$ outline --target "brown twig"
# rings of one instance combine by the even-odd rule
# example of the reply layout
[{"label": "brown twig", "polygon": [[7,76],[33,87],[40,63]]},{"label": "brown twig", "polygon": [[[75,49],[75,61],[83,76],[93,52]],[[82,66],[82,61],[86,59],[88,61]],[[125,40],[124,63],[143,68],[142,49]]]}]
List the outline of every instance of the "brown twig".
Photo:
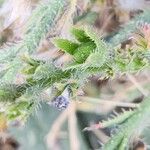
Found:
[{"label": "brown twig", "polygon": [[76,127],[77,123],[77,120],[75,112],[76,112],[76,105],[74,101],[72,101],[69,108],[69,116],[68,120],[69,132],[70,145],[70,147],[71,145],[70,150],[79,150],[80,148],[80,146],[77,135],[77,125]]},{"label": "brown twig", "polygon": [[64,109],[64,113],[63,111],[57,119],[56,119],[51,128],[48,134],[46,139],[48,147],[48,148],[53,149],[54,149],[59,135],[60,131],[61,128],[63,123],[64,123],[68,116],[68,109],[66,109],[65,111]]},{"label": "brown twig", "polygon": [[96,98],[90,97],[79,97],[80,100],[81,98],[81,100],[93,103],[97,104],[101,104],[105,105],[110,104],[114,106],[118,106],[125,107],[135,108],[139,106],[138,104],[124,102],[120,102],[108,100],[104,100]]},{"label": "brown twig", "polygon": [[128,76],[129,79],[136,87],[144,96],[148,96],[148,91],[145,90],[134,77],[135,76],[130,75],[129,73]]}]

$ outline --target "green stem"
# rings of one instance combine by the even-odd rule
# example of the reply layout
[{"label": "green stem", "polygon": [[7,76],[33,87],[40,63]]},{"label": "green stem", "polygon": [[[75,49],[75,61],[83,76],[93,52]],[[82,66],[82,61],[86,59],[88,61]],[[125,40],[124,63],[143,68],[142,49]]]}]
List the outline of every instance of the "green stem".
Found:
[{"label": "green stem", "polygon": [[104,150],[115,150],[120,143],[121,143],[121,139],[128,138],[128,141],[134,133],[135,134],[137,130],[138,130],[142,131],[145,127],[150,121],[149,122],[150,110],[150,97],[146,97],[148,98],[145,98],[143,102],[141,103],[139,108],[136,110],[135,111],[135,112],[121,127],[118,132],[118,134],[114,135],[108,142],[104,147]]}]

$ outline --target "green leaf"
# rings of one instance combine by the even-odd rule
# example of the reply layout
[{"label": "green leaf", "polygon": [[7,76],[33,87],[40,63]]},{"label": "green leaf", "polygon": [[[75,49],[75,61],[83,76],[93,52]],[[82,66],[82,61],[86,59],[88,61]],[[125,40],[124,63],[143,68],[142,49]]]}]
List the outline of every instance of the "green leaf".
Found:
[{"label": "green leaf", "polygon": [[98,52],[93,52],[95,53],[91,53],[87,59],[84,65],[84,66],[89,67],[101,67],[103,64],[104,63],[102,57],[101,59],[101,54]]},{"label": "green leaf", "polygon": [[133,71],[139,71],[146,65],[144,61],[142,61],[144,60],[135,56],[134,57],[128,65],[127,68],[128,66],[128,70]]},{"label": "green leaf", "polygon": [[103,41],[101,36],[97,34],[95,30],[91,27],[85,27],[85,32],[88,37],[96,44],[97,48],[97,50],[103,53],[103,52],[107,51],[108,45],[109,44],[107,44]]},{"label": "green leaf", "polygon": [[63,50],[67,53],[71,54],[72,56],[74,54],[76,49],[78,48],[79,44],[75,43],[74,43],[71,41],[64,39],[54,39],[54,44],[59,48],[62,50]]},{"label": "green leaf", "polygon": [[90,39],[86,34],[84,30],[75,28],[72,28],[71,31],[72,35],[80,42],[87,42],[92,41]]},{"label": "green leaf", "polygon": [[[100,67],[107,61],[109,47],[108,44],[106,44],[98,34],[90,27],[86,27],[85,30],[85,32],[96,45],[96,53],[91,54],[92,60],[89,58],[91,62],[90,63],[94,65],[94,63]],[[94,59],[95,57],[96,59],[96,60]],[[97,63],[96,61],[97,59]]]},{"label": "green leaf", "polygon": [[24,94],[27,87],[27,85],[21,84],[23,85],[10,84],[6,83],[8,84],[4,83],[0,83],[0,101],[3,102],[11,102],[11,103],[13,102],[23,94]]},{"label": "green leaf", "polygon": [[94,50],[96,47],[94,43],[92,42],[86,42],[88,43],[81,44],[81,45],[77,50],[77,51],[74,55],[74,59],[75,59],[77,63],[83,63],[87,58]]}]

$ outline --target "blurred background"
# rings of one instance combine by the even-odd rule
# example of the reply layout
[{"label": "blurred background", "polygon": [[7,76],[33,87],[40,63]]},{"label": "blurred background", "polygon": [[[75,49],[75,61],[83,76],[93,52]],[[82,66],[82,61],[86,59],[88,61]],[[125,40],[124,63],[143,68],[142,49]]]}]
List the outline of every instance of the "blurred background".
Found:
[{"label": "blurred background", "polygon": [[[100,78],[98,75],[90,78],[88,83],[85,84],[78,94],[84,96],[76,101],[71,102],[69,106],[66,110],[60,111],[45,103],[41,103],[39,108],[29,118],[25,124],[16,120],[11,123],[7,133],[5,133],[8,141],[5,146],[1,146],[0,150],[15,150],[19,144],[19,149],[24,150],[92,150],[101,149],[101,146],[109,140],[110,136],[116,132],[118,127],[114,125],[113,127],[103,130],[101,129],[89,131],[84,131],[85,128],[104,120],[113,114],[121,112],[121,108],[128,110],[136,107],[143,100],[143,96],[149,92],[150,88],[150,82],[149,71],[146,70],[133,75],[119,75],[111,79]],[[70,37],[68,29],[73,25],[79,26],[86,25],[93,25],[101,36],[102,35],[107,41],[132,19],[143,12],[143,10],[150,8],[150,1],[146,0],[77,0],[77,5],[71,19],[64,25],[61,31],[61,36],[66,38]],[[24,26],[33,11],[40,2],[45,2],[48,0],[0,0],[0,46],[3,47],[10,46],[20,41],[24,35]],[[51,57],[55,58],[59,56],[57,63],[61,64],[70,58],[70,57],[59,52],[47,38],[39,48],[37,56],[38,58],[47,59]],[[150,143],[150,132],[148,127],[140,138],[148,144]],[[123,42],[121,46],[125,49],[131,45],[131,40]],[[18,77],[18,82],[21,82],[22,78]]]}]

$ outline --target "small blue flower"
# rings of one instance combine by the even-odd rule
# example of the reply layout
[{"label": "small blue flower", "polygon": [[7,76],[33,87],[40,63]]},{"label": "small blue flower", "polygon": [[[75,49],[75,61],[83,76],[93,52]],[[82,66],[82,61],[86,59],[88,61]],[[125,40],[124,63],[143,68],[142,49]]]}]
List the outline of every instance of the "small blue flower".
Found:
[{"label": "small blue flower", "polygon": [[62,94],[57,97],[55,97],[52,101],[47,104],[49,104],[54,107],[58,109],[59,110],[63,110],[67,108],[70,102],[70,94],[68,88],[66,88],[63,92]]},{"label": "small blue flower", "polygon": [[53,107],[58,108],[58,110],[63,110],[67,108],[69,104],[69,100],[65,97],[61,95],[62,96],[59,96],[53,99],[52,102],[52,106],[55,106]]}]

